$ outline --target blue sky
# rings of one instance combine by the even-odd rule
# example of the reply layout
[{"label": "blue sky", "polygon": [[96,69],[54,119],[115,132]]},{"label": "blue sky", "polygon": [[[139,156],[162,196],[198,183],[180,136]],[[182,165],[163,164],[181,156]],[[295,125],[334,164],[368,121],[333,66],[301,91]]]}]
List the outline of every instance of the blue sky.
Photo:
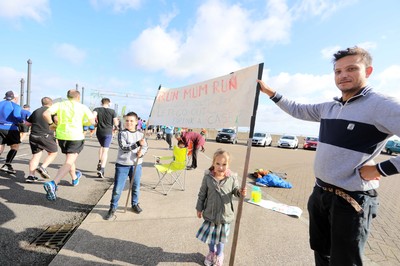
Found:
[{"label": "blue sky", "polygon": [[[356,45],[369,49],[374,59],[374,72],[369,80],[375,90],[400,98],[400,54],[398,50],[400,46],[400,2],[396,0],[368,1],[346,0],[255,0],[233,1],[229,0],[179,1],[153,0],[75,0],[65,1],[43,0],[0,0],[0,93],[12,90],[19,92],[21,78],[27,79],[27,60],[32,59],[31,99],[30,103],[33,109],[39,107],[42,96],[64,97],[69,88],[85,88],[84,102],[89,106],[97,106],[100,100],[94,93],[99,90],[105,91],[112,102],[136,112],[145,119],[149,116],[150,110],[159,85],[174,88],[221,76],[248,66],[264,62],[264,80],[287,97],[305,103],[328,101],[340,94],[333,81],[331,57],[336,50]],[[265,95],[261,95],[255,130],[281,134],[286,133],[308,135],[318,135],[318,124],[292,119],[276,107]]]}]

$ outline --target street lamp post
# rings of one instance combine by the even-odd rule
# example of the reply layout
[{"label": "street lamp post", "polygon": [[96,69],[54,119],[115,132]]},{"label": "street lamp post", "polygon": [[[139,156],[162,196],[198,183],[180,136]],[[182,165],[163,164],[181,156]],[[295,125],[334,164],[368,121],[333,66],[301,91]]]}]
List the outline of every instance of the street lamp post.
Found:
[{"label": "street lamp post", "polygon": [[27,82],[27,99],[26,103],[29,105],[30,105],[30,101],[31,85],[31,68],[32,62],[30,58],[27,62],[28,63],[28,67]]},{"label": "street lamp post", "polygon": [[82,87],[82,94],[81,92],[82,96],[81,99],[81,103],[84,104],[84,87]]},{"label": "street lamp post", "polygon": [[25,80],[22,78],[21,77],[20,84],[21,82],[20,91],[20,106],[23,106],[24,98],[24,86]]}]

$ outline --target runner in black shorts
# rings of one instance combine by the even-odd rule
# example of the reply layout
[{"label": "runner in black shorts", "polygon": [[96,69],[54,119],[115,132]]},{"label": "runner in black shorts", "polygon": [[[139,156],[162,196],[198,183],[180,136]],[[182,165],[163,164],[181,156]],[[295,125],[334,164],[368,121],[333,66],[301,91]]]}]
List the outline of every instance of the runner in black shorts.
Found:
[{"label": "runner in black shorts", "polygon": [[116,113],[114,109],[110,108],[110,98],[103,98],[101,101],[102,107],[97,107],[92,111],[96,117],[97,123],[97,128],[96,135],[101,147],[99,153],[99,159],[97,167],[97,173],[99,178],[104,178],[105,168],[107,162],[108,156],[109,147],[112,141],[113,131],[114,127],[118,127],[117,126],[119,122]]},{"label": "runner in black shorts", "polygon": [[63,154],[77,153],[78,154],[83,150],[84,144],[84,140],[58,140],[58,143],[61,150]]},{"label": "runner in black shorts", "polygon": [[[27,121],[31,127],[31,133],[29,137],[29,141],[31,149],[33,155],[29,163],[29,174],[26,180],[28,182],[33,182],[39,179],[35,175],[35,171],[37,170],[43,178],[49,179],[50,175],[47,170],[48,165],[52,163],[56,157],[58,148],[56,140],[54,135],[54,131],[49,129],[48,123],[44,120],[43,116],[43,112],[49,108],[52,104],[52,98],[45,97],[41,99],[42,106],[34,111],[29,117]],[[43,150],[49,153],[40,167],[39,164]]]},{"label": "runner in black shorts", "polygon": [[9,174],[16,174],[16,172],[12,166],[12,162],[16,155],[18,151],[20,142],[20,135],[18,129],[18,124],[23,122],[21,115],[21,107],[17,104],[18,98],[13,91],[7,91],[4,98],[5,100],[0,102],[0,156],[4,150],[6,144],[11,147],[7,154],[5,163],[0,169],[0,170]]}]

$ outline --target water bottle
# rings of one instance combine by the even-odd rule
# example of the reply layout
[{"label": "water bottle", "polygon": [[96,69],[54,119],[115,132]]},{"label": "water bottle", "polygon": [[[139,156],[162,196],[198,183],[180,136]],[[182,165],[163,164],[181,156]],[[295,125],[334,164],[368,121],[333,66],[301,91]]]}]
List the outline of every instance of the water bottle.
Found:
[{"label": "water bottle", "polygon": [[251,201],[255,202],[253,203],[257,203],[261,202],[262,197],[262,193],[260,187],[256,186],[253,186],[251,194]]}]

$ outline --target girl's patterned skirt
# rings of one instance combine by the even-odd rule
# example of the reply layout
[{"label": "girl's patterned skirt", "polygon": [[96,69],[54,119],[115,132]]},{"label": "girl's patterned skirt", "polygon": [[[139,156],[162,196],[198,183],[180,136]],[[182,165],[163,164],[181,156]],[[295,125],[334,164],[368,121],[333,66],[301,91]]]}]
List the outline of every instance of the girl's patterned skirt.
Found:
[{"label": "girl's patterned skirt", "polygon": [[226,243],[230,230],[230,224],[222,224],[216,225],[213,223],[208,221],[204,221],[197,233],[196,236],[198,239],[205,243],[210,244]]}]

